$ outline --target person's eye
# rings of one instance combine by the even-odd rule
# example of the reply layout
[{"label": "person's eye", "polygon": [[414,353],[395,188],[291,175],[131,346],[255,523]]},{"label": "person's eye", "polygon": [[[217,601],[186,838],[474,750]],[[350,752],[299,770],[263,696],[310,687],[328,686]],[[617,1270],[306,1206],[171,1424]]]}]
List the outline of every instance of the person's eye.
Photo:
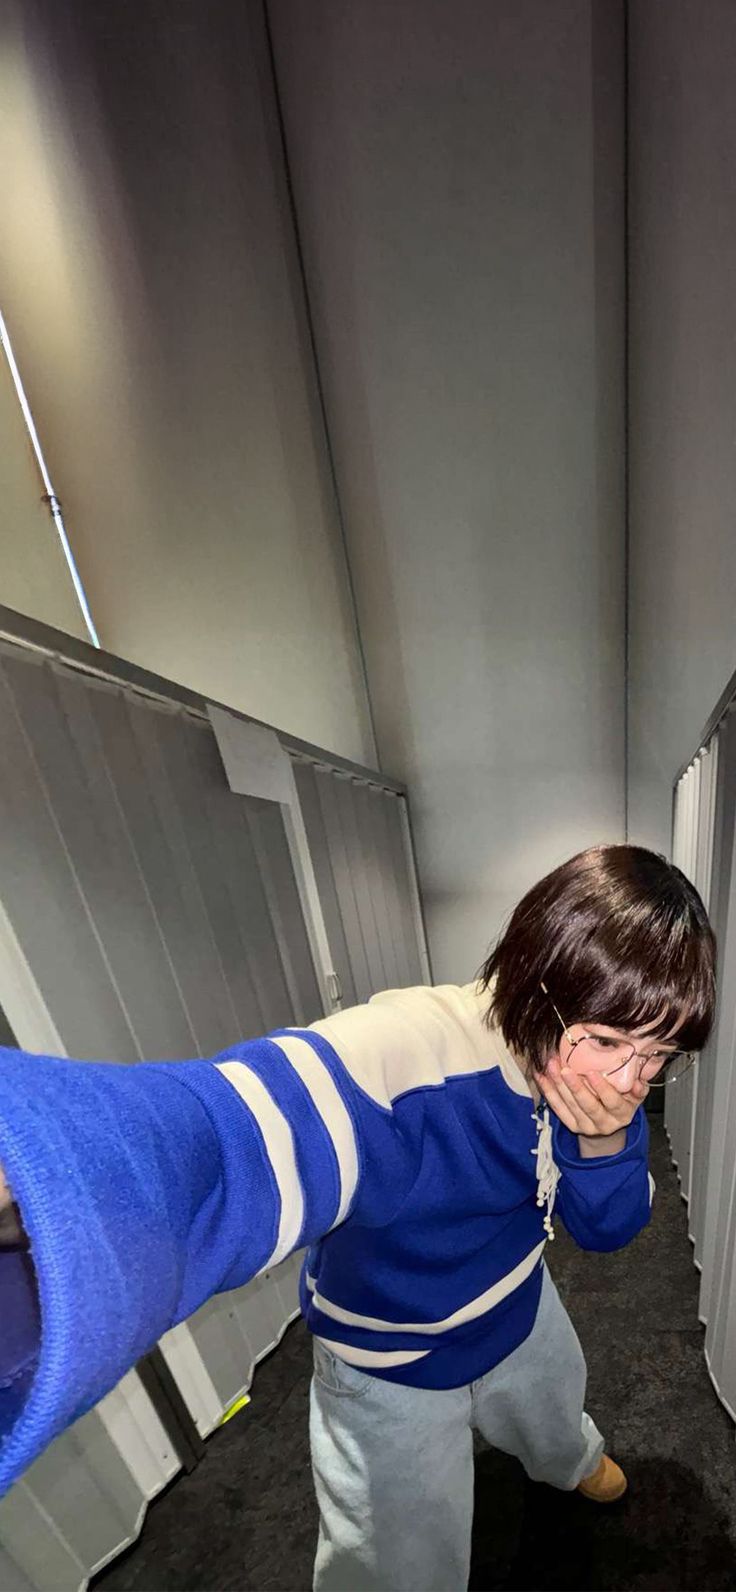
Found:
[{"label": "person's eye", "polygon": [[591,1035],[589,1036],[596,1046],[604,1050],[611,1049],[620,1048],[622,1041],[608,1036]]}]

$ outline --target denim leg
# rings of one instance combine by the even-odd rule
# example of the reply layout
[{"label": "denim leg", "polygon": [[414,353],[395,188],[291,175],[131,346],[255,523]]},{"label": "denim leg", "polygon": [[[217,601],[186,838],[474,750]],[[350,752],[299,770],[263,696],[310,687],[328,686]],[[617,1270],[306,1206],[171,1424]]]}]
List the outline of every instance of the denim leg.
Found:
[{"label": "denim leg", "polygon": [[571,1492],[582,1478],[594,1471],[604,1451],[604,1438],[584,1408],[587,1370],[581,1344],[545,1263],[540,1305],[532,1332],[516,1350],[472,1386],[473,1423],[491,1445],[518,1458],[530,1478]]},{"label": "denim leg", "polygon": [[470,1389],[441,1391],[416,1389],[384,1381],[348,1365],[315,1341],[315,1368],[310,1397],[310,1432],[313,1473],[320,1514],[320,1529],[314,1576],[314,1592],[466,1592],[469,1571],[473,1497],[473,1476]]}]

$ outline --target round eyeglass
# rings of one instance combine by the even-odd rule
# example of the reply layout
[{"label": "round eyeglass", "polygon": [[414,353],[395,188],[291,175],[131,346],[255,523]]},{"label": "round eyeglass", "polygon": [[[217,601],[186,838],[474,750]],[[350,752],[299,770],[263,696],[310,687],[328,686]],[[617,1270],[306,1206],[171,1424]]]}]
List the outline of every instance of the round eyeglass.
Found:
[{"label": "round eyeglass", "polygon": [[[610,1055],[613,1065],[604,1072],[603,1076],[609,1076],[625,1068],[635,1056],[640,1060],[637,1077],[647,1083],[649,1087],[662,1087],[680,1080],[694,1065],[696,1057],[692,1052],[676,1051],[660,1053],[661,1059],[638,1052],[632,1043],[609,1036],[597,1036],[584,1032],[580,1039],[572,1040],[568,1027],[551,997],[545,984],[541,981],[541,987],[550,1001],[562,1026],[564,1035],[573,1050],[582,1045],[581,1057],[590,1057],[592,1070],[600,1070],[596,1065],[602,1056]],[[655,1070],[647,1072],[647,1068]]]}]

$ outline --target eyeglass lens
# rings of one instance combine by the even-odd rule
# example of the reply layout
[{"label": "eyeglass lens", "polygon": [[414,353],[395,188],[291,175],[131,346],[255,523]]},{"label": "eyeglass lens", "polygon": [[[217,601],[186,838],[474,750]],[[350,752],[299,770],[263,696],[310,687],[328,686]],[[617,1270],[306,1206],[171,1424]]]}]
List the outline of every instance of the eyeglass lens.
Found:
[{"label": "eyeglass lens", "polygon": [[[604,1070],[606,1074],[614,1073],[626,1066],[636,1054],[633,1046],[592,1036],[579,1040],[575,1047],[579,1063],[583,1069],[586,1058],[592,1070],[600,1071],[602,1060],[607,1063]],[[638,1076],[651,1086],[657,1087],[676,1080],[689,1070],[695,1060],[693,1054],[688,1052],[673,1052],[665,1056],[654,1056],[648,1059],[636,1057],[639,1069]]]}]

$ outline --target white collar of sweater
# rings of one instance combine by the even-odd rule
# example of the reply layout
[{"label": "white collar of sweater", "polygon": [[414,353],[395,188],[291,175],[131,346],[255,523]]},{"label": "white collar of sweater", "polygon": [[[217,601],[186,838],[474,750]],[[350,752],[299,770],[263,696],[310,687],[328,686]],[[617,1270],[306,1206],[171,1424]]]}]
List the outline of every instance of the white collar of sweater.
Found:
[{"label": "white collar of sweater", "polygon": [[[507,1084],[516,1093],[527,1095],[532,1102],[532,1117],[536,1125],[538,1140],[533,1152],[537,1158],[537,1205],[547,1207],[544,1222],[545,1229],[550,1239],[554,1238],[552,1218],[557,1186],[561,1173],[554,1160],[552,1134],[548,1102],[541,1097],[538,1107],[534,1102],[534,1096],[521,1066],[508,1047],[498,1029],[490,1027],[487,1032],[497,1062]],[[476,982],[463,986],[463,992],[482,1020],[492,998],[490,990],[482,991]]]}]

